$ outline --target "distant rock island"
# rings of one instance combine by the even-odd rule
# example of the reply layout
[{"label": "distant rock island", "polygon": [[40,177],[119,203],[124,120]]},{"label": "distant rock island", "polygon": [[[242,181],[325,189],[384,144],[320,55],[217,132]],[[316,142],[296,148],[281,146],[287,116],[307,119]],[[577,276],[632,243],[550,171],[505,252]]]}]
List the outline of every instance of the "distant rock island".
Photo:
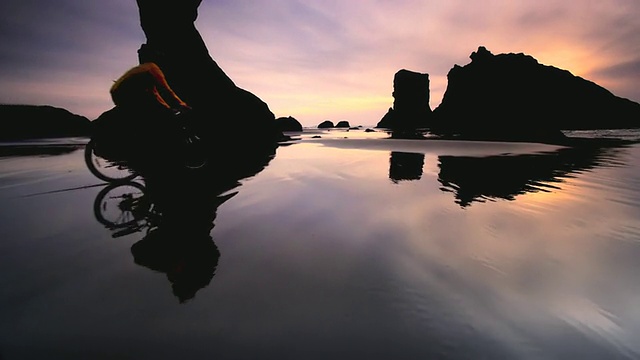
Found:
[{"label": "distant rock island", "polygon": [[82,136],[89,136],[91,121],[86,117],[72,113],[65,109],[46,105],[0,105],[0,140],[18,140],[44,138],[52,138]]},{"label": "distant rock island", "polygon": [[318,123],[317,128],[321,129],[326,128],[334,128],[335,126],[335,124],[330,120],[323,120],[319,125]]},{"label": "distant rock island", "polygon": [[291,116],[286,117],[279,117],[275,119],[276,125],[279,130],[285,132],[299,132],[303,131],[303,127],[301,123],[295,118]]},{"label": "distant rock island", "polygon": [[[472,62],[464,66],[455,65],[448,73],[448,85],[441,104],[432,113],[416,116],[413,112],[403,116],[396,108],[399,101],[413,102],[415,107],[419,103],[418,98],[428,100],[428,88],[426,95],[424,88],[414,90],[413,97],[400,93],[394,80],[394,107],[376,126],[390,128],[422,127],[436,134],[464,139],[557,141],[563,137],[561,130],[640,128],[640,104],[614,95],[603,87],[558,68],[541,64],[529,55],[512,53],[495,55],[482,46],[470,56]],[[389,121],[390,112],[394,121]]]},{"label": "distant rock island", "polygon": [[318,124],[317,127],[319,129],[325,129],[338,128],[342,129],[347,128],[347,129],[351,128],[350,122],[346,120],[342,120],[338,121],[335,125],[331,120],[325,120]]}]

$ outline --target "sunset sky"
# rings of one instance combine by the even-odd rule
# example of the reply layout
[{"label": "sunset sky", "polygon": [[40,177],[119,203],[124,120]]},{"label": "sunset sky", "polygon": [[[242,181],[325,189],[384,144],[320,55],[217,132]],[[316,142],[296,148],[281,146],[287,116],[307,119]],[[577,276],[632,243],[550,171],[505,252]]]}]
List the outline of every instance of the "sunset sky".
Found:
[{"label": "sunset sky", "polygon": [[[305,126],[314,126],[324,120],[349,120],[352,125],[375,125],[392,104],[393,73],[402,68],[429,74],[431,82],[431,108],[438,107],[446,87],[446,74],[453,65],[470,63],[469,55],[481,45],[495,54],[512,52],[532,55],[541,63],[562,68],[605,87],[616,95],[640,102],[640,0],[576,1],[541,0],[430,1],[422,0],[265,0],[261,1],[203,0],[196,25],[204,39],[212,56],[237,85],[254,93],[267,103],[276,116],[294,116]],[[112,81],[137,62],[137,50],[145,39],[139,23],[136,0],[1,0],[0,5],[0,103],[43,104],[61,107],[93,119],[112,106],[108,91]]]}]

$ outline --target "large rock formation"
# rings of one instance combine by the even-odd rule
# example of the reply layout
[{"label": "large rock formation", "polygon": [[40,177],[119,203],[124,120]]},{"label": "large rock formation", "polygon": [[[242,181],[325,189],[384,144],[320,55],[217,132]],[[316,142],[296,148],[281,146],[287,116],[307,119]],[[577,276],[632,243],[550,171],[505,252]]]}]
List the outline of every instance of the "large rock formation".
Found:
[{"label": "large rock formation", "polygon": [[275,126],[275,117],[268,107],[266,103],[253,94],[236,86],[213,59],[210,55],[202,38],[194,24],[198,15],[197,10],[202,0],[137,0],[142,28],[147,40],[138,51],[140,63],[152,61],[159,65],[173,89],[205,119],[203,126],[208,133],[222,133],[227,135],[231,132],[242,131],[242,135],[253,135],[257,139],[261,139],[277,137],[281,134]]},{"label": "large rock formation", "polygon": [[401,130],[423,128],[427,126],[432,111],[429,104],[430,95],[428,74],[415,72],[404,69],[397,71],[394,77],[393,88],[393,93],[394,101],[393,106],[381,120],[376,127]]},{"label": "large rock formation", "polygon": [[560,130],[575,129],[631,128],[640,127],[640,104],[616,96],[597,84],[573,75],[568,71],[541,64],[531,56],[513,53],[494,55],[484,47],[471,54],[471,63],[464,66],[454,66],[448,74],[448,86],[441,104],[434,111],[431,129],[438,133],[450,135],[456,134],[465,138],[529,140],[557,140],[561,135]]},{"label": "large rock formation", "polygon": [[65,109],[49,106],[23,105],[0,105],[0,140],[14,140],[44,138],[56,138],[61,137],[84,136],[90,135],[90,128],[91,122],[86,117],[74,114]]}]

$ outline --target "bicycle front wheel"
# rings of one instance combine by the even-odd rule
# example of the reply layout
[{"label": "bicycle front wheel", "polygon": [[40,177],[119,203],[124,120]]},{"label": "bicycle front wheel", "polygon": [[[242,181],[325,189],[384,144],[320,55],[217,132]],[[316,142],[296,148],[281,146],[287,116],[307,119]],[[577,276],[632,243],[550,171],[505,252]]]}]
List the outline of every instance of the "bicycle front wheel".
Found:
[{"label": "bicycle front wheel", "polygon": [[102,180],[108,182],[122,182],[131,180],[137,177],[137,173],[122,163],[123,162],[112,161],[97,155],[94,150],[95,144],[93,140],[90,140],[86,145],[84,154],[85,162],[88,168],[93,175]]}]

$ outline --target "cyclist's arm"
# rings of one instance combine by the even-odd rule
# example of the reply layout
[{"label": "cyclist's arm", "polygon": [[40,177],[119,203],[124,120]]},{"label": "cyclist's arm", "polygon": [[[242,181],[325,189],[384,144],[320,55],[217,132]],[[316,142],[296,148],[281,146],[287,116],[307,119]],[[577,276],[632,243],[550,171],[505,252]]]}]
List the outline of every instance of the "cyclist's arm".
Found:
[{"label": "cyclist's arm", "polygon": [[173,107],[180,108],[190,108],[171,88],[168,83],[162,71],[157,65],[153,63],[149,63],[149,67],[148,69],[150,73],[153,77],[155,82],[156,87],[162,97],[164,104],[168,103],[174,105]]}]

